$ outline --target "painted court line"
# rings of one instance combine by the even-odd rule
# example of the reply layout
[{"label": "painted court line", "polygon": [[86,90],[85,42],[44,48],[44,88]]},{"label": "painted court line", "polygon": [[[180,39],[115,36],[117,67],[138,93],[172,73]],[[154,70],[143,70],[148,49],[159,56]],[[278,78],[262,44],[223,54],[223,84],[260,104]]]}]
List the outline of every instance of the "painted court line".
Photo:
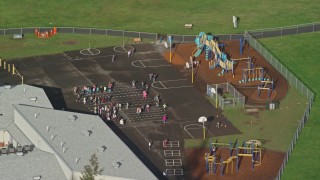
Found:
[{"label": "painted court line", "polygon": [[163,84],[160,80],[159,83],[164,87],[162,88],[166,89],[168,88],[164,85]]},{"label": "painted court line", "polygon": [[139,61],[143,68],[145,68],[146,67],[140,59]]},{"label": "painted court line", "polygon": [[[203,125],[195,124],[191,124],[184,126],[184,129],[189,136],[193,139],[194,138],[190,132],[188,130],[202,129],[203,127]],[[205,131],[212,136],[214,135],[209,131],[211,130],[208,130],[205,126]],[[193,127],[195,128],[186,128],[190,126],[196,126],[200,128]]]},{"label": "painted court line", "polygon": [[[157,81],[151,84],[152,87],[156,89],[171,89],[184,88],[193,87],[193,85],[178,86],[174,86],[170,87],[164,85],[163,82],[167,82],[178,81],[189,81],[186,79],[177,79],[175,80],[169,80]],[[157,83],[161,84],[162,87],[158,87],[153,84],[156,84]]]},{"label": "painted court line", "polygon": [[[132,62],[132,66],[139,68],[149,68],[149,67],[153,68],[167,66],[171,66],[170,64],[154,65],[149,65],[151,66],[147,65],[144,65],[143,62],[146,61],[144,62],[151,61],[165,61],[162,59],[143,59],[145,60],[139,59],[141,60],[136,60]],[[138,66],[134,64],[137,62],[141,62],[139,63],[143,66]]]},{"label": "painted court line", "polygon": [[72,59],[74,58],[69,59],[69,61],[76,61],[90,59],[98,58],[102,57],[106,57],[113,56],[113,55],[97,56],[91,55],[93,56],[82,58],[78,58]]}]

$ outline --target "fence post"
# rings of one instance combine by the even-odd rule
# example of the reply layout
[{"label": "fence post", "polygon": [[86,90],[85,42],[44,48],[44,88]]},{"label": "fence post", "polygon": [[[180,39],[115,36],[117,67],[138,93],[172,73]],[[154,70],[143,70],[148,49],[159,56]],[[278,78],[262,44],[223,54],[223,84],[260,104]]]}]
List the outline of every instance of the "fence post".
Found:
[{"label": "fence post", "polygon": [[313,31],[311,32],[314,32],[314,26],[315,24],[313,22]]}]

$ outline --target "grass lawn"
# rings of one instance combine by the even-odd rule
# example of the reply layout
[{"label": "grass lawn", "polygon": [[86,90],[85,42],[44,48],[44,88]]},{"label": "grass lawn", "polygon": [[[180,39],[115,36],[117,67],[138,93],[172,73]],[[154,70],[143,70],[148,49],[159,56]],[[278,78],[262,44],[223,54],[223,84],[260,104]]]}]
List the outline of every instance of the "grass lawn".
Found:
[{"label": "grass lawn", "polygon": [[[230,141],[234,141],[237,139],[240,144],[245,140],[259,139],[263,143],[263,147],[272,150],[286,152],[298,124],[298,122],[301,118],[306,107],[307,99],[303,96],[296,90],[294,88],[290,88],[286,97],[285,100],[281,101],[280,107],[281,108],[273,111],[260,111],[258,115],[252,115],[246,114],[243,109],[235,109],[229,108],[224,110],[223,113],[229,121],[231,121],[234,126],[238,128],[241,134],[236,135],[222,136],[211,138],[214,142],[217,138],[219,142],[223,142],[227,143]],[[210,139],[207,139],[204,143],[202,139],[189,139],[185,141],[186,147],[197,147],[205,145],[207,147],[209,147]]]},{"label": "grass lawn", "polygon": [[[0,56],[5,59],[9,59],[23,57],[36,56],[41,55],[61,53],[65,51],[73,50],[77,50],[81,49],[88,48],[90,43],[91,47],[105,47],[109,46],[122,45],[123,41],[123,37],[117,37],[97,35],[87,35],[65,34],[59,34],[52,37],[48,39],[40,39],[36,38],[33,34],[26,34],[23,40],[13,40],[11,36],[0,36],[0,50],[1,48]],[[151,41],[143,38],[143,42],[149,42]],[[130,41],[132,43],[131,39],[125,38],[126,41]]]},{"label": "grass lawn", "polygon": [[[195,1],[191,0],[133,0],[65,0],[43,1],[28,0],[24,1],[18,0],[12,0],[8,1],[2,0],[0,3],[0,28],[18,27],[51,26],[49,25],[61,26],[94,27],[136,31],[142,31],[160,33],[196,34],[201,31],[223,34],[228,33],[242,33],[247,29],[265,28],[292,25],[302,23],[319,21],[320,17],[320,4],[318,0],[300,1],[302,0],[270,0],[266,1],[256,0],[244,0],[240,1],[228,0]],[[239,29],[233,29],[232,18],[233,15],[240,16]],[[193,30],[184,30],[184,24],[189,23],[195,24]]]},{"label": "grass lawn", "polygon": [[319,136],[320,138],[320,110],[320,99],[318,94],[320,90],[320,80],[319,75],[320,61],[319,63],[320,32],[316,33],[313,33],[289,36],[277,38],[263,39],[260,41],[277,56],[280,60],[304,82],[317,94],[308,123],[303,130],[302,133],[285,169],[283,179],[319,179],[320,175],[319,166],[320,168],[320,155],[319,151],[320,143]]}]

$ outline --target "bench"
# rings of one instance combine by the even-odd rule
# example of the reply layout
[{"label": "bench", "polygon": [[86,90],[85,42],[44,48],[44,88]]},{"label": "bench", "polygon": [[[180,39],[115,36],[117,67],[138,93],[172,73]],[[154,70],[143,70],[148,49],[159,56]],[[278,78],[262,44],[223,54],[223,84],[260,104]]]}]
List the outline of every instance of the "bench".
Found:
[{"label": "bench", "polygon": [[135,38],[133,39],[134,43],[141,43],[142,41],[142,39],[140,38]]},{"label": "bench", "polygon": [[185,29],[192,29],[193,25],[194,24],[185,24]]},{"label": "bench", "polygon": [[23,39],[23,34],[14,34],[13,37],[13,39]]}]

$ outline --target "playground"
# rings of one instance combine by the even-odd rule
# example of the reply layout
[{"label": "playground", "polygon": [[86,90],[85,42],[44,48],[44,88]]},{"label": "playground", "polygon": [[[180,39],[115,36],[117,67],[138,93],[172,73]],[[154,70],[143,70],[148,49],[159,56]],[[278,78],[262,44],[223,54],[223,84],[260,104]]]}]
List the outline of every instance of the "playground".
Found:
[{"label": "playground", "polygon": [[[210,153],[210,147],[202,149],[183,149],[184,140],[190,138],[202,138],[202,129],[196,120],[201,116],[208,117],[209,121],[206,125],[207,137],[241,134],[235,125],[225,118],[220,110],[215,110],[203,95],[207,83],[225,82],[230,74],[218,75],[201,79],[202,71],[221,73],[221,69],[209,69],[206,61],[202,61],[195,77],[195,84],[190,83],[190,70],[177,68],[165,61],[160,53],[155,49],[155,45],[147,44],[138,45],[118,46],[95,49],[91,47],[73,51],[67,51],[61,54],[22,59],[13,61],[26,78],[26,83],[31,84],[45,85],[47,87],[59,87],[62,91],[65,104],[58,106],[60,110],[65,107],[69,110],[73,110],[97,114],[81,102],[75,102],[76,98],[71,89],[76,86],[91,86],[103,84],[107,85],[108,81],[114,82],[114,91],[103,95],[112,95],[114,100],[123,104],[129,100],[134,106],[123,112],[129,119],[124,127],[117,121],[109,124],[119,135],[138,154],[144,153],[143,160],[148,158],[147,165],[151,161],[156,168],[156,173],[165,169],[169,172],[179,166],[184,170],[179,173],[185,178],[193,177],[202,179],[220,176],[221,166],[217,166],[217,175],[206,174],[206,163],[204,153]],[[228,162],[228,171],[225,166],[222,171],[225,178],[234,178],[241,179],[266,177],[271,180],[275,175],[285,154],[261,148],[261,165],[252,169],[251,159],[247,157],[240,158],[239,170],[236,175],[236,160],[228,157],[235,156],[235,152],[230,156],[228,148],[220,147],[215,151],[223,160]],[[142,90],[141,81],[147,81],[151,88],[150,95],[160,94],[164,103],[168,103],[168,121],[166,125],[162,125],[161,121],[164,111],[151,105],[150,114],[144,113],[140,116],[135,114],[135,107],[142,105]],[[165,148],[161,146],[162,140],[169,137],[170,141],[178,143],[179,147]],[[177,58],[182,47],[189,44],[179,44],[173,54],[173,64],[177,64]],[[155,82],[149,82],[150,72],[160,75]],[[179,161],[169,161],[170,152],[172,156],[180,153]],[[153,140],[154,148],[151,152],[146,145],[149,140]],[[133,56],[129,58],[126,53],[134,48],[135,52]],[[137,80],[136,88],[132,89],[131,84],[132,80]],[[223,126],[217,128],[214,124],[223,122]],[[172,175],[169,180],[182,177]],[[144,102],[153,102],[150,96]],[[204,52],[197,58],[205,58]],[[254,84],[255,88],[246,88],[257,90],[257,84]],[[53,94],[55,101],[59,97]],[[274,77],[271,72],[267,77]],[[242,67],[247,68],[246,61]],[[247,82],[247,86],[255,82]],[[238,82],[239,86],[246,83]],[[113,55],[116,55],[113,62]],[[233,168],[233,175],[230,174]],[[259,62],[255,59],[254,63]]]},{"label": "playground", "polygon": [[[198,148],[186,149],[187,162],[190,169],[192,169],[192,175],[191,175],[193,179],[199,179],[203,180],[210,179],[273,179],[276,175],[281,163],[278,159],[283,159],[285,154],[283,153],[268,150],[262,151],[262,158],[261,156],[262,164],[253,168],[252,170],[252,159],[249,157],[243,157],[239,158],[239,167],[238,171],[236,170],[237,160],[236,158],[230,158],[231,162],[228,163],[228,170],[227,167],[227,163],[217,164],[216,167],[216,173],[206,173],[206,160],[204,154],[210,152],[209,146],[208,148]],[[216,154],[220,156],[225,161],[227,161],[229,157],[229,147],[220,147],[216,150]]]},{"label": "playground", "polygon": [[[191,67],[188,72],[185,64],[190,62],[190,55],[199,65],[194,70],[194,84],[204,92],[207,92],[206,84],[210,85],[212,84],[229,83],[239,91],[243,95],[246,97],[246,104],[257,105],[262,105],[272,101],[280,101],[284,99],[288,90],[288,84],[285,78],[278,72],[258,53],[243,41],[241,50],[239,40],[225,41],[214,41],[213,36],[201,34],[195,39],[195,43],[181,44],[176,44],[172,54],[172,63],[186,70],[186,75],[191,76]],[[170,57],[168,50],[164,55],[167,61],[169,61]],[[218,60],[214,57],[220,57],[221,60]],[[205,43],[205,47],[200,46]]]}]

